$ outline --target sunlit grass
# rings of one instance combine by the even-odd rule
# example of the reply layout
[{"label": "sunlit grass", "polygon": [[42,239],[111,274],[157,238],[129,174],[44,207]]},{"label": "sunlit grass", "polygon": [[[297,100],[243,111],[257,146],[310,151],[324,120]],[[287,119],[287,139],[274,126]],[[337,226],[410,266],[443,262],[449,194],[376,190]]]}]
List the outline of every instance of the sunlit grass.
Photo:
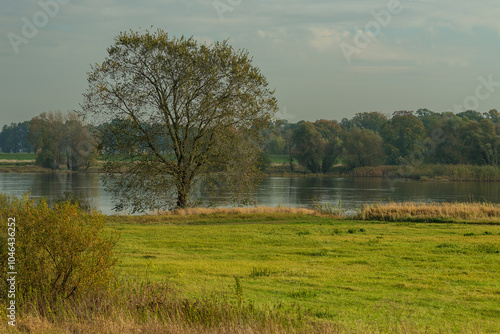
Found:
[{"label": "sunlit grass", "polygon": [[385,223],[336,220],[325,216],[278,214],[274,223],[269,223],[273,215],[235,219],[239,214],[229,215],[225,218],[216,213],[185,216],[162,216],[142,217],[139,224],[131,224],[133,218],[115,216],[108,229],[121,233],[121,243],[118,250],[122,260],[120,267],[124,275],[152,281],[167,280],[179,287],[181,293],[188,298],[194,298],[211,291],[233,292],[235,276],[240,278],[244,300],[260,305],[278,305],[291,310],[298,306],[313,318],[340,325],[347,331],[386,332],[396,328],[395,332],[416,331],[424,330],[450,332],[476,331],[488,332],[500,327],[500,285],[498,267],[500,247],[500,226],[451,224],[401,223]]},{"label": "sunlit grass", "polygon": [[0,160],[35,160],[35,154],[33,153],[0,153]]},{"label": "sunlit grass", "polygon": [[[120,261],[117,270],[118,279],[108,291],[82,296],[75,300],[61,300],[53,308],[42,308],[33,301],[19,301],[18,327],[10,332],[59,333],[138,333],[424,333],[492,333],[500,329],[500,282],[499,277],[500,225],[448,223],[355,221],[291,208],[249,208],[245,209],[191,209],[166,214],[143,216],[107,216],[106,233],[121,236],[115,252]],[[0,317],[6,318],[6,305],[0,305]],[[0,331],[9,329],[5,321]]]}]

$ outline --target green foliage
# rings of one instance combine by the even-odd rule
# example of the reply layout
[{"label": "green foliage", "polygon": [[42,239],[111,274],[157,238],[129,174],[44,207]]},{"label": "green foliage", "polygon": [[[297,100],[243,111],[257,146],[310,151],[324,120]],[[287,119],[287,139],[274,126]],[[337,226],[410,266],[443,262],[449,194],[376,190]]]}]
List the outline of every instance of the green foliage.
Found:
[{"label": "green foliage", "polygon": [[384,160],[383,141],[380,135],[371,130],[357,128],[353,128],[350,130],[345,132],[343,136],[344,150],[342,157],[342,161],[349,169],[353,169],[357,167],[375,166],[383,164]]},{"label": "green foliage", "polygon": [[[252,60],[247,51],[234,49],[225,41],[210,45],[198,44],[194,38],[172,37],[160,29],[155,32],[122,32],[108,50],[108,56],[102,63],[93,66],[88,78],[89,85],[84,97],[81,114],[95,122],[98,130],[100,154],[117,154],[121,159],[106,162],[103,169],[107,188],[114,195],[117,209],[129,209],[133,211],[162,210],[187,207],[190,202],[190,195],[197,182],[208,190],[218,188],[235,192],[234,202],[246,203],[259,181],[258,159],[260,129],[267,127],[277,109],[277,103],[273,91],[267,88],[267,81],[258,68],[252,65]],[[108,124],[102,127],[97,127],[101,123]]]},{"label": "green foliage", "polygon": [[[32,302],[37,302],[39,307],[50,307],[59,300],[98,292],[107,288],[112,276],[111,268],[117,263],[112,251],[117,239],[105,236],[104,229],[105,217],[94,211],[88,213],[81,210],[78,205],[65,202],[55,204],[54,208],[49,208],[45,200],[33,200],[26,197],[19,199],[0,194],[0,220],[6,222],[8,217],[13,217],[16,221],[16,261],[15,268],[18,273],[17,280],[17,295],[19,301]],[[6,254],[6,237],[4,228],[1,242],[2,254]],[[1,257],[1,267],[6,268],[6,256]],[[6,270],[0,274],[5,288]],[[2,293],[2,298],[7,297]]]},{"label": "green foliage", "polygon": [[286,143],[285,139],[281,136],[272,136],[272,137],[269,141],[269,153],[273,155],[282,155],[287,153],[286,150]]},{"label": "green foliage", "polygon": [[351,128],[354,127],[371,130],[375,132],[380,133],[383,125],[388,121],[387,117],[380,112],[364,112],[362,113],[357,113],[352,119],[349,124]]},{"label": "green foliage", "polygon": [[[327,173],[331,167],[337,160],[341,153],[341,145],[340,141],[336,135],[337,131],[340,132],[340,127],[336,124],[323,121],[316,124],[309,122],[301,122],[293,132],[293,141],[295,144],[295,152],[294,156],[303,167],[314,173]],[[321,136],[323,132],[326,137]],[[320,131],[317,129],[319,127]]]},{"label": "green foliage", "polygon": [[11,125],[4,125],[0,133],[0,151],[4,153],[13,153],[28,152],[32,152],[33,148],[28,140],[28,136],[30,124],[29,120],[21,123],[11,123]]},{"label": "green foliage", "polygon": [[296,144],[296,151],[295,156],[299,163],[313,173],[319,173],[321,169],[321,163],[323,147],[323,142],[320,133],[315,128],[313,124],[309,122],[301,122],[293,134],[293,139]]},{"label": "green foliage", "polygon": [[413,115],[412,112],[400,111],[395,113],[391,120],[384,124],[381,131],[386,149],[389,164],[397,164],[401,162],[396,158],[410,158],[411,155],[421,152],[420,142],[425,138],[425,130],[422,121]]},{"label": "green foliage", "polygon": [[92,141],[88,127],[84,125],[75,113],[69,112],[66,116],[59,112],[44,113],[31,119],[28,138],[33,147],[36,157],[36,165],[55,170],[60,168],[62,164],[69,170],[76,171],[81,167],[89,168],[92,161],[93,146]]}]

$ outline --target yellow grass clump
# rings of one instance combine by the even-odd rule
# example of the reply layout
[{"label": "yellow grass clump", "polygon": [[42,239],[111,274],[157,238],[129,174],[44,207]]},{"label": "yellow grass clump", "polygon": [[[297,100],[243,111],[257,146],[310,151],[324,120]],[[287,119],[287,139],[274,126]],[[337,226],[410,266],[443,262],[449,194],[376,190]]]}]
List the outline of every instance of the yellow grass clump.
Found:
[{"label": "yellow grass clump", "polygon": [[280,213],[305,214],[317,214],[314,210],[305,208],[285,207],[280,206],[278,207],[272,207],[259,206],[255,207],[248,207],[226,208],[204,208],[200,207],[194,208],[177,209],[170,211],[164,211],[159,213],[162,215],[178,215],[183,216],[207,214],[257,214]]},{"label": "yellow grass clump", "polygon": [[450,203],[416,203],[408,202],[400,203],[390,202],[392,203],[374,204],[366,206],[359,211],[355,218],[366,220],[401,221],[407,220],[410,221],[426,221],[449,220],[477,222],[496,222],[500,223],[500,205],[491,203],[462,203],[458,202]]}]

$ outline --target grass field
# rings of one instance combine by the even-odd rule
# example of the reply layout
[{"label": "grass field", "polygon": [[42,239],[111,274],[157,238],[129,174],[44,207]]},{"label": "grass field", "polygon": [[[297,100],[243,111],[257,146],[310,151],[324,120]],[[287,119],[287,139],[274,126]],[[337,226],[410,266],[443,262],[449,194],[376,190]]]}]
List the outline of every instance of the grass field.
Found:
[{"label": "grass field", "polygon": [[188,298],[198,298],[216,291],[261,307],[270,306],[287,310],[291,314],[304,314],[311,319],[331,323],[341,332],[396,332],[489,333],[498,332],[500,325],[500,225],[488,225],[365,222],[335,219],[322,216],[291,213],[261,214],[207,214],[188,216],[173,216],[109,217],[108,231],[121,234],[121,240],[117,249],[120,260],[119,269],[122,276],[145,281],[166,281],[178,288],[180,294]]},{"label": "grass field", "polygon": [[18,160],[16,161],[25,160],[35,160],[35,154],[33,153],[0,153],[0,160]]}]

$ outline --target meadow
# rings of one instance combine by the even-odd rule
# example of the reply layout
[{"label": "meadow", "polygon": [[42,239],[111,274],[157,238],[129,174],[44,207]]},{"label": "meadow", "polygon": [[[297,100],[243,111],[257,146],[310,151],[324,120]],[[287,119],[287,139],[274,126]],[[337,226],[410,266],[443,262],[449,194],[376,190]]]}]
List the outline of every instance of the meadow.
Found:
[{"label": "meadow", "polygon": [[35,159],[35,154],[33,153],[0,153],[0,160],[9,160],[26,161],[26,160],[30,161],[30,160],[34,161]]},{"label": "meadow", "polygon": [[[220,208],[193,208],[140,216],[105,215],[81,210],[81,203],[60,203],[49,209],[46,202],[0,196],[0,221],[15,216],[18,228],[16,240],[20,290],[17,299],[17,327],[0,324],[0,332],[20,333],[302,333],[496,333],[500,327],[500,213],[498,204],[476,203],[421,204],[415,203],[382,203],[366,206],[351,217],[340,216],[340,207],[319,204],[313,209],[280,207]],[[6,298],[0,299],[0,317],[7,319]],[[7,244],[7,237],[3,231],[0,238],[3,250]],[[75,273],[69,281],[58,278]],[[73,281],[78,290],[64,283]],[[35,258],[47,264],[41,266]]]},{"label": "meadow", "polygon": [[176,288],[181,296],[191,300],[215,293],[264,309],[282,309],[288,314],[301,315],[313,322],[323,322],[331,325],[335,332],[351,332],[380,333],[393,332],[492,333],[500,329],[500,225],[446,223],[442,224],[343,220],[321,215],[300,213],[228,213],[146,216],[139,217],[109,216],[108,232],[121,235],[117,250],[120,261],[118,268],[121,275],[141,281],[154,282],[167,282]]}]

